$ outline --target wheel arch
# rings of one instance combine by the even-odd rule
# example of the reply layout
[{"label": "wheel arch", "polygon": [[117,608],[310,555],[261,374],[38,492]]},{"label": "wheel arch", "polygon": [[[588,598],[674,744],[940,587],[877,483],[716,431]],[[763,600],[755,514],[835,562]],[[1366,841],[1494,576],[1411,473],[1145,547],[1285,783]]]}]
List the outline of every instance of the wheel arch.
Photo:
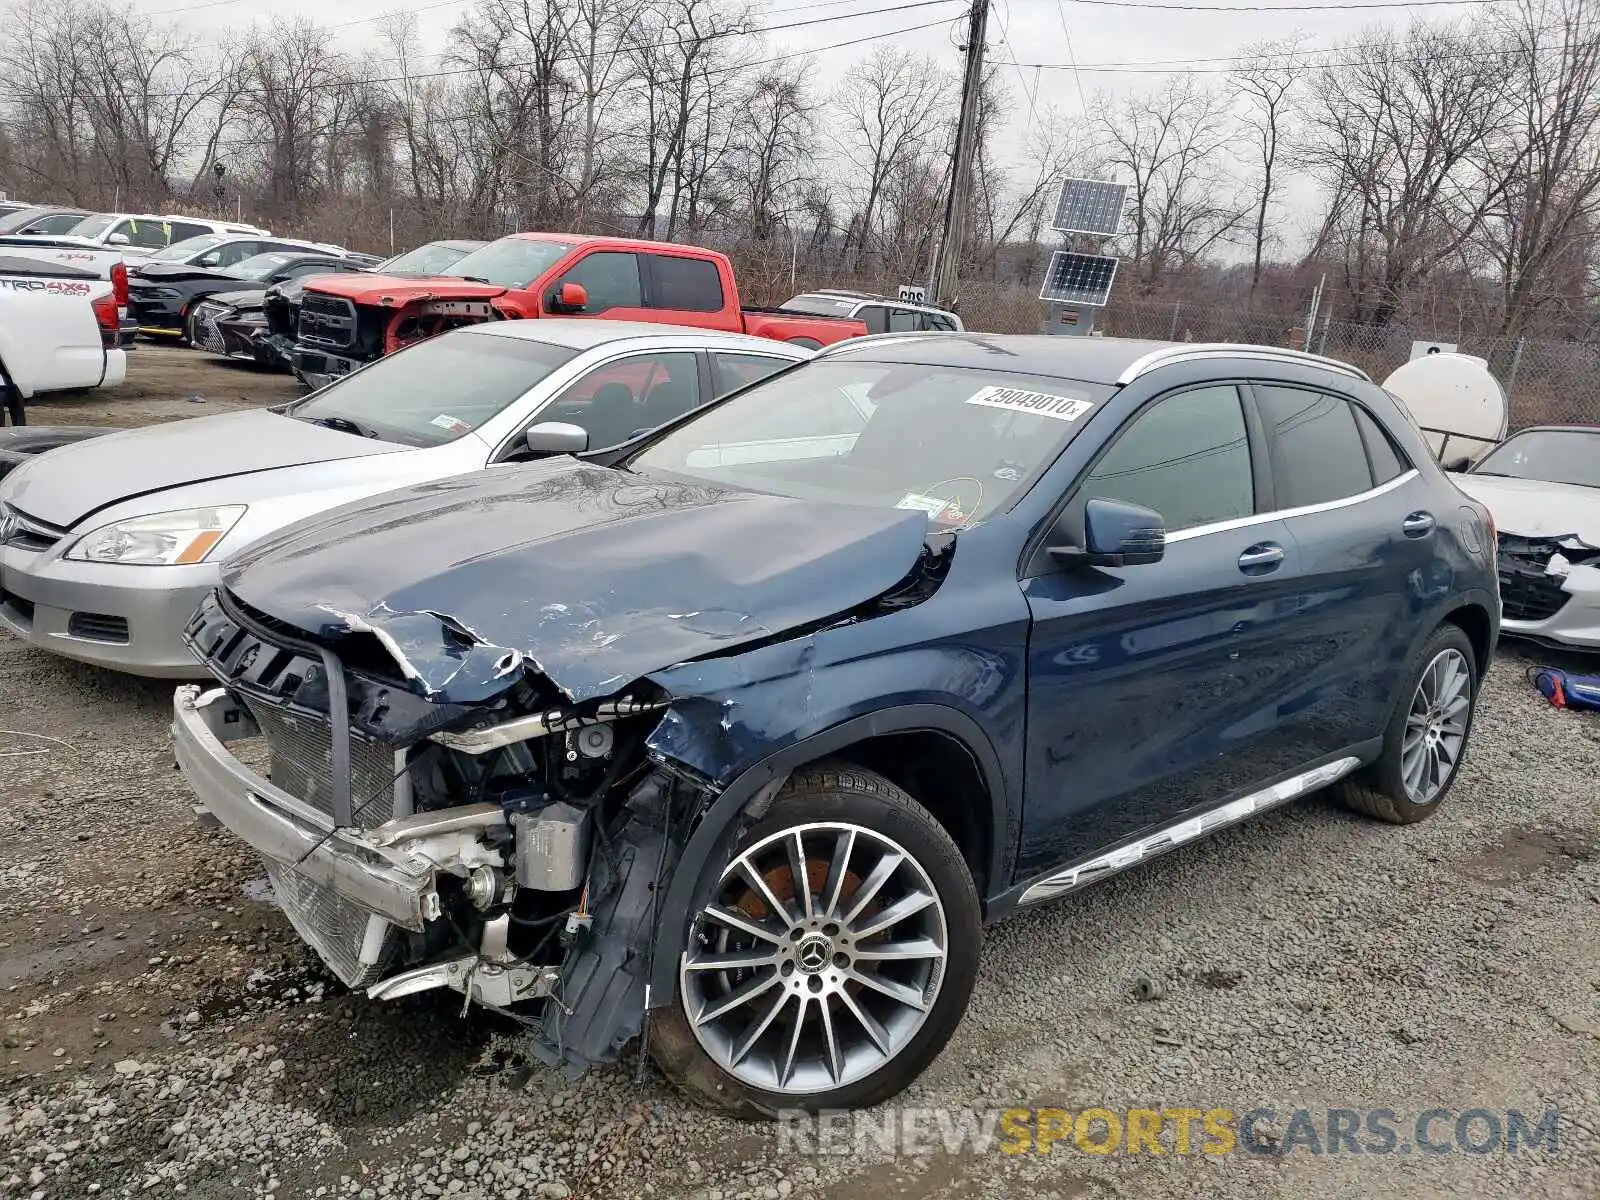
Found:
[{"label": "wheel arch", "polygon": [[[983,903],[1006,884],[1006,863],[1013,849],[1014,830],[1000,760],[988,736],[971,716],[941,704],[911,704],[882,710],[849,719],[781,749],[747,768],[720,792],[689,836],[661,901],[650,978],[650,1008],[670,1003],[676,992],[678,957],[694,914],[698,912],[748,816],[759,816],[795,771],[826,758],[842,759],[882,775],[910,794],[942,824],[964,854]],[[987,805],[960,804],[966,787],[979,785]],[[932,763],[905,762],[903,756],[914,749],[934,756]]]}]

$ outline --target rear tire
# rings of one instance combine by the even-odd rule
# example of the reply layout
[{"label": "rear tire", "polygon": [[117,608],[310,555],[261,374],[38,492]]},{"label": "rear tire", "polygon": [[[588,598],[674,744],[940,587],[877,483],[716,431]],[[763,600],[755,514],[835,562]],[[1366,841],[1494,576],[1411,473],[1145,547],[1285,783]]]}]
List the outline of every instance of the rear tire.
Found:
[{"label": "rear tire", "polygon": [[[945,1046],[962,1020],[975,979],[983,932],[978,900],[966,862],[947,832],[909,795],[882,777],[841,762],[810,768],[790,779],[768,813],[749,830],[724,871],[710,906],[697,917],[681,960],[677,1002],[651,1015],[649,1049],[668,1080],[695,1102],[747,1119],[771,1118],[786,1110],[854,1109],[887,1101],[913,1082]],[[712,964],[739,959],[731,969]]]},{"label": "rear tire", "polygon": [[1435,813],[1455,782],[1469,741],[1478,692],[1478,665],[1472,643],[1464,631],[1454,624],[1445,624],[1435,631],[1408,663],[1405,685],[1385,731],[1382,755],[1374,764],[1335,785],[1335,793],[1343,804],[1361,813],[1394,824],[1412,824],[1426,819]]}]

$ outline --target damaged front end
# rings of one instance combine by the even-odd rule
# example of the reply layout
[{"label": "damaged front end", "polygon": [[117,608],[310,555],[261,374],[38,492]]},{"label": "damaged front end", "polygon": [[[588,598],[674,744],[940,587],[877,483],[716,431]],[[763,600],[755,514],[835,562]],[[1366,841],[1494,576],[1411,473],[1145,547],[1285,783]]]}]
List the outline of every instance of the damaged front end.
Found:
[{"label": "damaged front end", "polygon": [[[192,619],[184,639],[222,686],[177,690],[173,731],[177,761],[205,813],[252,846],[265,862],[277,900],[297,930],[345,984],[384,999],[444,986],[495,1010],[540,1000],[538,1044],[545,1059],[574,1069],[612,1060],[643,1028],[664,917],[659,908],[690,831],[727,784],[673,752],[689,724],[729,740],[725,705],[691,688],[672,695],[662,683],[680,664],[744,653],[919,603],[941,579],[950,557],[924,546],[922,514],[867,512],[838,519],[824,537],[807,511],[763,497],[749,502],[704,489],[652,488],[648,510],[701,571],[667,576],[646,567],[655,543],[630,531],[633,510],[594,492],[625,485],[599,469],[569,464],[478,483],[442,505],[438,486],[405,494],[361,515],[374,553],[369,561],[329,524],[235,561]],[[391,552],[381,540],[413,528],[409,504],[427,504],[453,563],[431,573],[416,553]],[[751,537],[712,558],[733,517],[762,526],[792,520],[827,563]],[[510,502],[555,478],[588,485],[570,512]],[[736,613],[703,602],[729,593],[735,576],[748,605]],[[577,582],[571,575],[584,560],[605,563],[604,585]],[[347,583],[357,574],[385,600],[357,604]],[[728,770],[763,751],[744,744],[719,756]],[[515,544],[492,531],[504,500]],[[558,603],[554,594],[595,596],[585,603]],[[533,521],[546,522],[542,540],[528,541]],[[437,607],[422,606],[420,574]],[[530,632],[517,649],[511,626]]]},{"label": "damaged front end", "polygon": [[1559,615],[1579,594],[1600,598],[1600,547],[1591,546],[1573,534],[1560,537],[1524,536],[1502,530],[1499,534],[1497,563],[1503,615],[1508,622],[1532,624],[1547,622]]},{"label": "damaged front end", "polygon": [[[665,704],[638,694],[580,706],[553,707],[525,681],[498,708],[532,715],[489,724],[458,706],[425,702],[391,678],[340,662],[328,648],[298,643],[214,594],[195,616],[188,639],[225,686],[180,688],[175,699],[174,739],[178,763],[199,798],[198,809],[252,845],[262,856],[278,903],[298,932],[345,984],[385,999],[446,986],[494,1010],[545,997],[540,1043],[550,1061],[576,1065],[612,1059],[641,1026],[657,890],[685,811],[702,800],[690,783],[646,759],[643,740]],[[466,719],[465,732],[440,731]]]}]

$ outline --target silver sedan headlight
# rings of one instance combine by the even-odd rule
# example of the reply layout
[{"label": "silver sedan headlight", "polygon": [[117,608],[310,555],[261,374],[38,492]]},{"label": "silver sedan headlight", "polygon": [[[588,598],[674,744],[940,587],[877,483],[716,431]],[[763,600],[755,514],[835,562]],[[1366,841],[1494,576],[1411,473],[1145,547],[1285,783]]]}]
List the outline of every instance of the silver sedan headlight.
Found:
[{"label": "silver sedan headlight", "polygon": [[183,510],[127,519],[97,528],[79,539],[64,556],[68,560],[135,565],[189,565],[202,562],[246,512],[246,505],[231,505]]}]

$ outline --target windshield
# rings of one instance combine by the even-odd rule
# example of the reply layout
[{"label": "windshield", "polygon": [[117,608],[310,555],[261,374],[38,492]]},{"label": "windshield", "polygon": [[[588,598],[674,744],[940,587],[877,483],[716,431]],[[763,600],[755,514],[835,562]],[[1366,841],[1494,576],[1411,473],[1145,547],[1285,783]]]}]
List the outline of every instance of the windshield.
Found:
[{"label": "windshield", "polygon": [[382,358],[285,410],[295,418],[393,442],[425,447],[452,442],[494,417],[577,353],[571,349],[531,340],[463,330],[429,339]]},{"label": "windshield", "polygon": [[853,298],[849,299],[807,294],[803,294],[792,298],[780,307],[785,311],[826,316],[849,316],[861,301]]},{"label": "windshield", "polygon": [[173,243],[165,248],[153,251],[149,256],[153,261],[182,261],[193,255],[201,253],[229,239],[221,235],[207,234],[189,238]]},{"label": "windshield", "polygon": [[379,273],[390,274],[439,275],[467,254],[470,249],[443,243],[429,243],[380,263],[376,268]]},{"label": "windshield", "polygon": [[69,232],[73,236],[92,238],[98,236],[110,227],[117,218],[114,214],[97,214],[84,219],[72,227]]},{"label": "windshield", "polygon": [[1517,434],[1489,453],[1473,470],[1473,474],[1493,475],[1590,487],[1600,488],[1600,429],[1592,430],[1535,430]]},{"label": "windshield", "polygon": [[570,243],[512,237],[507,237],[491,243],[463,257],[439,274],[477,280],[512,288],[527,288],[573,247]]},{"label": "windshield", "polygon": [[823,360],[808,363],[745,390],[678,427],[641,451],[628,465],[632,469],[794,497],[923,510],[942,529],[966,527],[1008,507],[1054,459],[1091,409],[1111,392],[1104,386],[1039,376],[930,365]]}]

